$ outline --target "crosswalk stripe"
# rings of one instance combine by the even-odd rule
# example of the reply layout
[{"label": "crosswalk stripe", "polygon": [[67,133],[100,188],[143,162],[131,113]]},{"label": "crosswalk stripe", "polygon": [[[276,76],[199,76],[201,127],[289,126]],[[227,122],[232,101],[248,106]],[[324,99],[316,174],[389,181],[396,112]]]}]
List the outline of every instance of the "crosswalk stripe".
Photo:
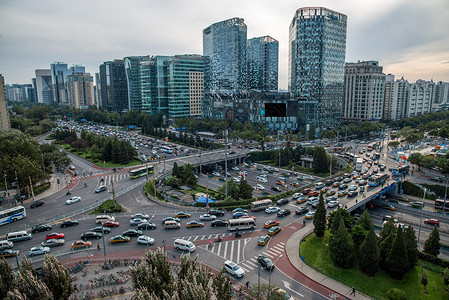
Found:
[{"label": "crosswalk stripe", "polygon": [[264,255],[272,258],[273,256],[274,255],[264,252],[261,253],[264,254]]},{"label": "crosswalk stripe", "polygon": [[238,264],[240,261],[240,246],[241,240],[238,240],[237,253],[237,258],[236,260]]},{"label": "crosswalk stripe", "polygon": [[[275,257],[280,255],[282,253],[272,249],[268,249],[270,250],[266,250],[271,254],[275,256]],[[274,253],[271,253],[272,252]]]},{"label": "crosswalk stripe", "polygon": [[242,268],[245,272],[249,272],[250,271],[246,269],[242,267]]},{"label": "crosswalk stripe", "polygon": [[246,267],[247,268],[252,269],[257,266],[255,265],[251,266],[252,264],[251,265],[247,265],[248,262],[244,262],[240,263],[241,267],[242,265]]},{"label": "crosswalk stripe", "polygon": [[233,257],[234,251],[233,252],[234,248],[234,243],[235,241],[230,242],[232,243],[230,254],[230,260],[233,261]]},{"label": "crosswalk stripe", "polygon": [[221,256],[220,255],[221,247],[222,247],[222,243],[219,243],[218,248],[217,255]]},{"label": "crosswalk stripe", "polygon": [[224,248],[224,252],[223,256],[225,257],[227,252],[228,244],[230,243],[226,243]]},{"label": "crosswalk stripe", "polygon": [[275,245],[271,248],[275,248],[276,250],[283,251],[284,249],[284,247],[277,245]]}]

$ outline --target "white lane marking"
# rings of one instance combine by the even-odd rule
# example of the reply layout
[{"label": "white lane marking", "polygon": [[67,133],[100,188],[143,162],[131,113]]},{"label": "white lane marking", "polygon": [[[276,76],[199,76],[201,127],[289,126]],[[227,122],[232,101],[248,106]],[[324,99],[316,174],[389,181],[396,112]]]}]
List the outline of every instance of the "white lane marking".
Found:
[{"label": "white lane marking", "polygon": [[304,297],[305,296],[301,294],[291,288],[291,284],[289,282],[282,280],[281,279],[282,283],[283,281],[284,287],[300,296],[300,297]]}]

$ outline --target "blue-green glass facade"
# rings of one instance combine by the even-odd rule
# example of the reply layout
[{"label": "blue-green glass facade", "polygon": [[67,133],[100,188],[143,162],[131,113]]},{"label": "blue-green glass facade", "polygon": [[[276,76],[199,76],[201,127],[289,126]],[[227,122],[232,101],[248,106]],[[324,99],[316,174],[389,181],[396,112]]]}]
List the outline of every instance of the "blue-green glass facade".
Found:
[{"label": "blue-green glass facade", "polygon": [[279,44],[277,40],[269,36],[250,38],[247,43],[248,78],[247,89],[255,89],[264,91],[271,90],[278,90],[278,68]]},{"label": "blue-green glass facade", "polygon": [[306,7],[297,10],[289,28],[289,90],[298,101],[298,115],[300,124],[310,124],[322,129],[339,126],[342,120],[344,95],[344,72],[346,41],[347,15],[321,7]]}]

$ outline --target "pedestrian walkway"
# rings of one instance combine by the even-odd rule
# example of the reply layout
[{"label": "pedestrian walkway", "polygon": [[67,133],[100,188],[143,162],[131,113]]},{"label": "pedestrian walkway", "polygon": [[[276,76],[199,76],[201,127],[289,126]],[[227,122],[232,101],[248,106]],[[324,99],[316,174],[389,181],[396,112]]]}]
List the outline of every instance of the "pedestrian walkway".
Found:
[{"label": "pedestrian walkway", "polygon": [[[272,246],[265,251],[260,254],[261,255],[268,257],[273,260],[274,260],[280,257],[280,255],[284,253],[285,248],[285,244],[284,242],[280,242],[279,244]],[[259,255],[256,255],[245,261],[240,263],[241,266],[247,273],[255,268],[260,267],[260,265],[257,261],[257,259]]]}]

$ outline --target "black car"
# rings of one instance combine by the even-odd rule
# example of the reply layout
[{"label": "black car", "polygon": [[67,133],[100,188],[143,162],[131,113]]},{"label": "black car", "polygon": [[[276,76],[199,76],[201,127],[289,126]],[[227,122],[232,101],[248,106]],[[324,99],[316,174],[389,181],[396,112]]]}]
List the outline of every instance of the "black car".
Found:
[{"label": "black car", "polygon": [[137,227],[138,230],[146,230],[150,229],[153,230],[157,228],[156,224],[147,222],[144,222],[140,224]]},{"label": "black car", "polygon": [[331,181],[333,180],[326,180],[325,183],[326,186],[331,186],[333,182]]},{"label": "black car", "polygon": [[443,179],[439,177],[433,177],[428,179],[431,181],[438,182],[443,182]]},{"label": "black car", "polygon": [[356,191],[349,191],[347,195],[349,197],[354,197],[358,195],[358,192]]},{"label": "black car", "polygon": [[289,203],[289,200],[287,199],[280,199],[276,201],[276,204],[279,206],[285,205]]},{"label": "black car", "polygon": [[224,214],[224,211],[213,209],[208,212],[210,215],[214,215],[218,217],[224,216],[225,212]]},{"label": "black car", "polygon": [[39,200],[37,201],[32,203],[30,206],[31,209],[41,206],[45,205],[44,204],[44,201],[43,200]]},{"label": "black car", "polygon": [[52,226],[51,225],[41,224],[43,225],[38,225],[32,228],[31,232],[34,233],[36,233],[44,231],[48,231],[52,229]]},{"label": "black car", "polygon": [[272,189],[272,190],[277,192],[281,192],[282,191],[279,187],[275,186],[270,188]]},{"label": "black car", "polygon": [[228,225],[228,221],[223,220],[219,219],[212,221],[211,224],[212,227],[222,226],[226,226]]},{"label": "black car", "polygon": [[98,226],[93,228],[92,227],[91,231],[96,232],[103,233],[105,234],[110,233],[111,229],[107,227]]},{"label": "black car", "polygon": [[309,210],[309,208],[307,207],[300,207],[299,209],[294,212],[298,215],[299,215],[307,213]]},{"label": "black car", "polygon": [[60,226],[64,228],[64,227],[75,226],[79,224],[80,223],[76,220],[71,219],[67,220],[66,220],[62,222]]},{"label": "black car", "polygon": [[100,239],[102,236],[102,234],[98,232],[88,231],[90,232],[86,232],[81,235],[81,239],[83,240],[94,239]]},{"label": "black car", "polygon": [[135,236],[139,236],[142,235],[142,231],[134,229],[129,229],[123,232],[124,237],[125,236],[131,237]]},{"label": "black car", "polygon": [[343,190],[349,187],[348,186],[347,184],[340,184],[338,187],[339,190]]},{"label": "black car", "polygon": [[180,219],[175,217],[167,217],[162,220],[162,224],[166,224],[164,223],[168,221],[173,221],[180,222]]},{"label": "black car", "polygon": [[257,260],[260,265],[264,268],[269,271],[273,270],[275,267],[273,263],[270,258],[269,258],[265,256],[258,256]]},{"label": "black car", "polygon": [[284,209],[280,210],[277,214],[278,217],[284,217],[291,214],[291,211],[288,209]]}]

